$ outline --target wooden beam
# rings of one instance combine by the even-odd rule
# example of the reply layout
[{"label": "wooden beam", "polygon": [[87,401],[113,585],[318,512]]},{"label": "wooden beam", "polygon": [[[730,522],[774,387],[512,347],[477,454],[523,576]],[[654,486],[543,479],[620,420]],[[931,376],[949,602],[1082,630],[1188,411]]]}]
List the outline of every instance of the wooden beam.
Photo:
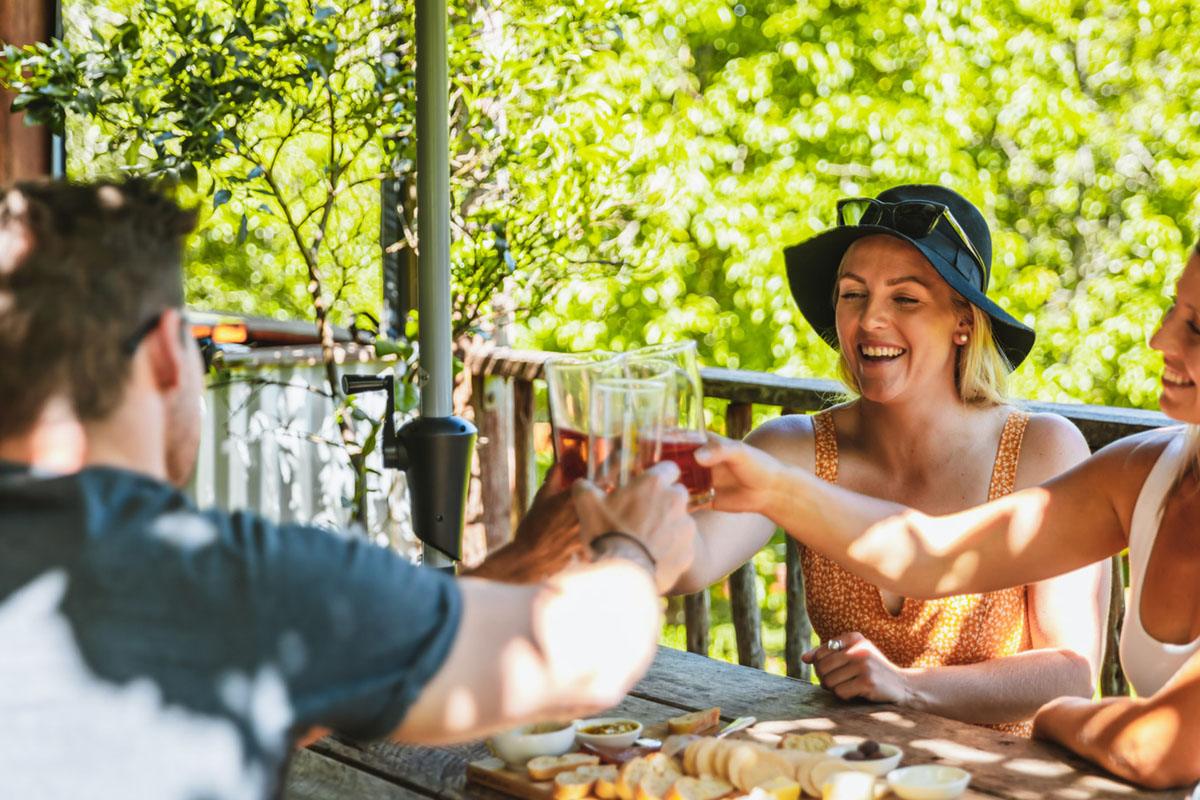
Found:
[{"label": "wooden beam", "polygon": [[[6,185],[14,181],[49,175],[51,168],[51,134],[45,127],[25,125],[25,114],[14,114],[9,110],[15,97],[11,92],[0,91],[0,185]],[[47,41],[53,36],[56,4],[51,0],[6,0],[0,6],[0,42],[16,45],[25,45],[40,41]]]}]

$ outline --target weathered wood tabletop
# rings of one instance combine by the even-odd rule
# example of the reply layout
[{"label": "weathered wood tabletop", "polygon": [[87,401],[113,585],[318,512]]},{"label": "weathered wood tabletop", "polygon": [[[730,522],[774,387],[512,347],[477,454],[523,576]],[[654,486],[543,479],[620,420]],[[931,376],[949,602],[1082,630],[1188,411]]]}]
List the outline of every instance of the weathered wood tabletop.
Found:
[{"label": "weathered wood tabletop", "polygon": [[[616,708],[616,712],[652,724],[691,710],[720,705],[723,720],[751,714],[760,719],[759,731],[822,730],[867,737],[901,746],[905,752],[905,763],[941,763],[961,766],[973,774],[971,788],[976,797],[1033,800],[1040,797],[1085,800],[1092,798],[1187,798],[1188,791],[1145,792],[1107,776],[1060,748],[1045,743],[1026,740],[934,716],[886,705],[841,702],[821,689],[802,682],[660,646],[656,660],[646,676]],[[329,736],[296,755],[288,773],[284,796],[290,800],[349,798],[368,800],[436,798],[476,798],[502,800],[506,796],[465,782],[466,764],[489,755],[481,742],[442,748],[407,746],[384,742],[365,745]]]}]

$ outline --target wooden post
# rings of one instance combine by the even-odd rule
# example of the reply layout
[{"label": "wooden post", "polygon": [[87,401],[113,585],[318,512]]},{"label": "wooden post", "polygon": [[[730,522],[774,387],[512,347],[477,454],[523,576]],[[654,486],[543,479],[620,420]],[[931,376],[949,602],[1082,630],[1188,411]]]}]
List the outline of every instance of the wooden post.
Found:
[{"label": "wooden post", "polygon": [[788,677],[810,680],[811,667],[803,662],[800,657],[810,646],[812,630],[810,621],[806,612],[803,577],[800,561],[799,543],[794,539],[787,536],[786,545],[786,576],[785,581],[786,603],[785,632],[785,662]]},{"label": "wooden post", "polygon": [[1129,687],[1120,665],[1119,656],[1119,648],[1121,629],[1125,611],[1125,577],[1127,557],[1119,554],[1112,557],[1112,572],[1110,602],[1108,619],[1105,655],[1101,670],[1100,687],[1102,696],[1128,696]]},{"label": "wooden post", "polygon": [[477,449],[480,471],[482,512],[487,552],[491,552],[511,540],[511,519],[512,495],[509,478],[509,463],[503,397],[505,387],[503,378],[495,376],[474,375],[473,380],[472,403],[474,407],[476,424],[479,430]]},{"label": "wooden post", "polygon": [[[9,112],[14,96],[11,92],[0,91],[0,187],[15,181],[49,175],[51,168],[51,134],[45,127],[25,125],[25,114]],[[17,45],[49,40],[53,35],[56,5],[50,0],[6,0],[0,6],[0,42]]]},{"label": "wooden post", "polygon": [[[812,631],[811,622],[807,614],[803,573],[801,568],[799,543],[789,536],[786,541],[785,588],[786,598],[785,637],[785,662],[788,677],[810,680],[812,667],[802,662],[800,656],[810,647]],[[795,409],[785,408],[781,411],[785,415],[799,413]]]},{"label": "wooden post", "polygon": [[[757,578],[752,559],[737,569],[729,576],[731,608],[738,648],[739,663],[761,669],[765,662],[761,633],[761,611],[757,590]],[[749,433],[752,426],[752,403],[730,403],[726,412],[726,433],[730,438],[741,439]]]},{"label": "wooden post", "polygon": [[684,601],[686,640],[688,651],[707,656],[709,643],[710,619],[710,591],[706,589],[699,592],[685,596]]},{"label": "wooden post", "polygon": [[537,486],[537,473],[534,446],[534,432],[535,398],[533,381],[524,379],[513,379],[513,436],[515,481],[512,530],[516,529],[532,501]]}]

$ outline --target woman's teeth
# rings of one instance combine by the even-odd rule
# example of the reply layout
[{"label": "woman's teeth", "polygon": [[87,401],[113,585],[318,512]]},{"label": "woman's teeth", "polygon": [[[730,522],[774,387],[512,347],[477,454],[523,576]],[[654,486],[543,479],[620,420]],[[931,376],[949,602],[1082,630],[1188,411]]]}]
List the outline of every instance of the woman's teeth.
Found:
[{"label": "woman's teeth", "polygon": [[904,348],[873,346],[860,346],[860,353],[867,358],[893,358],[901,355],[905,352]]},{"label": "woman's teeth", "polygon": [[1163,373],[1163,379],[1164,383],[1169,383],[1173,385],[1184,386],[1190,386],[1195,383],[1182,374],[1175,371],[1166,366]]}]

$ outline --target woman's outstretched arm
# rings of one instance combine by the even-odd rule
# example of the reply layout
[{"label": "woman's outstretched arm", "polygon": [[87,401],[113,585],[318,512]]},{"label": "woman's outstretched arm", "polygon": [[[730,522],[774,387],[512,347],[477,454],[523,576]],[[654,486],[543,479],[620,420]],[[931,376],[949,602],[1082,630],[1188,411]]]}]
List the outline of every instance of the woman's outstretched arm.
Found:
[{"label": "woman's outstretched arm", "polygon": [[710,435],[709,443],[697,453],[698,460],[714,469],[717,510],[762,513],[815,549],[875,585],[893,593],[921,598],[985,592],[1040,581],[1104,559],[1126,547],[1127,514],[1148,470],[1135,451],[1143,444],[1138,436],[1115,443],[1068,472],[1044,484],[960,513],[936,517],[831,485],[804,470],[789,466],[749,445]]}]

